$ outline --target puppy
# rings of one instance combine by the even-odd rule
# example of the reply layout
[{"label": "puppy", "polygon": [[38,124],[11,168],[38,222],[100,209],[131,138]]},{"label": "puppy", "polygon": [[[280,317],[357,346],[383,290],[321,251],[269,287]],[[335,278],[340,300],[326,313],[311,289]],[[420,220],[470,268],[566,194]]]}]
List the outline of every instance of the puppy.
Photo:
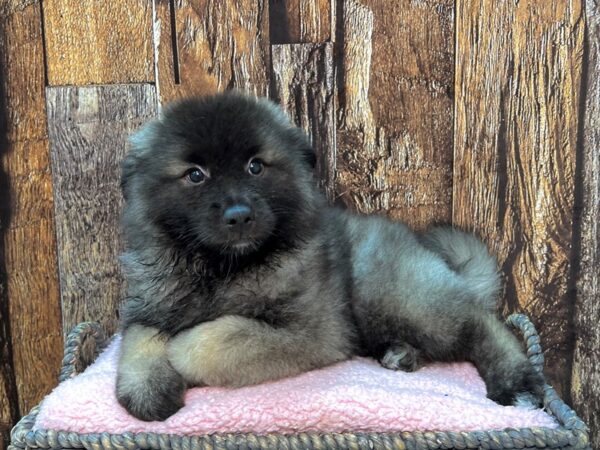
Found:
[{"label": "puppy", "polygon": [[489,398],[508,406],[524,396],[540,401],[544,381],[527,360],[518,342],[494,314],[500,283],[496,262],[475,237],[447,226],[416,234],[403,224],[375,216],[358,216],[330,207],[317,188],[312,175],[316,156],[305,134],[291,124],[283,112],[271,102],[230,92],[207,97],[182,101],[171,106],[132,137],[132,148],[123,164],[122,187],[126,202],[123,225],[128,250],[121,256],[129,290],[122,309],[123,342],[118,371],[117,398],[130,413],[143,420],[164,420],[182,407],[184,389],[191,385],[243,386],[297,374],[360,355],[376,357],[387,369],[412,371],[427,361],[472,360],[485,380]]}]

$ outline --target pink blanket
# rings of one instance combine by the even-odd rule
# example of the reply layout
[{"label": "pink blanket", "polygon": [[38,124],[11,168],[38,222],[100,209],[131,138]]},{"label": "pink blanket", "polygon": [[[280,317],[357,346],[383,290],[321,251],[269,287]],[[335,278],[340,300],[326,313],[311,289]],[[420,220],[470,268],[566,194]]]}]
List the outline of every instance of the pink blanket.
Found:
[{"label": "pink blanket", "polygon": [[503,407],[486,398],[484,383],[473,366],[467,363],[432,364],[414,373],[395,372],[383,368],[375,361],[359,358],[283,380],[239,389],[211,388],[196,388],[188,391],[185,398],[185,407],[164,422],[148,423],[134,419],[118,404],[115,396],[116,364],[120,340],[116,337],[105,352],[83,374],[62,383],[44,400],[35,427],[84,433],[93,432],[123,433],[128,431],[179,434],[203,434],[220,432],[289,433],[305,431],[337,432],[352,431],[376,432],[429,430],[448,431],[466,431],[512,427],[557,427],[553,418],[541,410],[532,410],[516,407]]}]

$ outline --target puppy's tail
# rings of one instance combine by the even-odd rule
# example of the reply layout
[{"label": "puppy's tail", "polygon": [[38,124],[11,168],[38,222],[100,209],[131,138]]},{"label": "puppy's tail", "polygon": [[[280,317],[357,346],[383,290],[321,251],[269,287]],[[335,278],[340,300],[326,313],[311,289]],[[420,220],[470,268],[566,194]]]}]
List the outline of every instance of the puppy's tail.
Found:
[{"label": "puppy's tail", "polygon": [[464,278],[482,305],[489,311],[495,311],[497,307],[497,300],[501,287],[501,280],[496,259],[488,251],[485,245],[473,235],[449,226],[432,227],[421,236],[421,241],[427,248],[441,256],[451,268]]}]

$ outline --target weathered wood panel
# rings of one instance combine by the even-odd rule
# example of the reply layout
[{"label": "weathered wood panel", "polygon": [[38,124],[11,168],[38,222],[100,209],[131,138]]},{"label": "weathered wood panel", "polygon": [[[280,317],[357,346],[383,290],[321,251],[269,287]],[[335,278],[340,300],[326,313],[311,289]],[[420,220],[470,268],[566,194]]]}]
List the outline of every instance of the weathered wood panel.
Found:
[{"label": "weathered wood panel", "polygon": [[2,131],[0,152],[2,184],[0,211],[2,218],[3,255],[6,284],[2,307],[4,324],[4,338],[9,338],[12,345],[12,360],[16,382],[16,393],[12,380],[0,379],[13,402],[8,420],[13,421],[15,412],[22,414],[36,404],[55,385],[62,355],[62,336],[55,242],[51,180],[49,169],[48,148],[44,102],[44,71],[43,44],[39,1],[23,2],[4,2],[0,7],[0,66],[2,70],[0,107],[6,108],[5,127]]},{"label": "weathered wood panel", "polygon": [[115,331],[117,323],[117,309],[122,297],[122,280],[117,257],[122,248],[119,230],[122,196],[120,190],[120,165],[127,147],[127,136],[156,113],[156,98],[154,85],[135,85],[117,85],[90,87],[56,87],[47,89],[47,105],[54,185],[55,213],[61,288],[63,323],[66,331],[79,322],[88,320],[99,321],[109,333]]},{"label": "weathered wood panel", "polygon": [[332,40],[332,25],[334,21],[333,14],[335,6],[334,0],[270,0],[269,10],[270,24],[270,38],[271,44],[310,43],[320,43]]},{"label": "weathered wood panel", "polygon": [[[185,96],[206,94],[231,88],[236,88],[252,92],[258,95],[267,95],[269,86],[268,74],[270,65],[269,59],[268,0],[239,0],[233,1],[179,0],[171,12],[168,0],[156,0],[156,22],[155,29],[158,36],[157,51],[157,63],[159,94],[160,101],[164,102]],[[174,22],[176,37],[173,40],[172,11],[175,15]]]},{"label": "weathered wood panel", "polygon": [[577,299],[574,322],[576,339],[574,348],[571,393],[574,407],[578,413],[589,425],[592,433],[591,441],[600,446],[600,209],[600,0],[586,0],[587,47],[587,62],[585,78],[585,105],[583,135],[583,146],[578,161],[580,165],[582,205],[581,228],[581,236],[579,245],[580,275],[577,284]]},{"label": "weathered wood panel", "polygon": [[[4,450],[8,446],[10,430],[19,417],[17,386],[13,368],[12,341],[10,332],[8,296],[6,290],[7,281],[6,272],[4,265],[4,245],[0,246],[0,450]],[[3,216],[0,219],[0,236],[4,235],[6,223]],[[4,185],[0,189],[0,201],[4,201],[6,190]],[[4,180],[5,174],[0,169],[0,176]]]},{"label": "weathered wood panel", "polygon": [[[8,297],[6,291],[6,279],[4,267],[1,267],[2,272],[0,282],[0,450],[4,450],[8,446],[10,430],[19,417],[18,402],[18,397],[15,377],[12,365],[12,340],[10,336],[8,309]],[[2,250],[0,247],[0,257],[3,257]]]},{"label": "weathered wood panel", "polygon": [[451,221],[452,166],[453,50],[453,0],[444,0],[423,2],[372,0],[345,0],[343,4],[343,48],[339,60],[341,73],[338,118],[338,193],[347,205],[364,212],[382,212],[420,227],[432,221]]},{"label": "weathered wood panel", "polygon": [[282,105],[296,124],[304,129],[310,136],[317,155],[317,165],[316,172],[320,185],[332,202],[335,195],[335,108],[334,104],[335,96],[334,86],[333,43],[309,44],[272,45],[273,89],[272,97]]},{"label": "weathered wood panel", "polygon": [[456,103],[454,181],[454,221],[481,234],[499,255],[506,281],[503,311],[523,310],[529,313],[541,332],[547,363],[547,375],[560,392],[568,394],[570,347],[568,326],[572,309],[572,292],[568,291],[573,224],[575,168],[584,27],[581,1],[540,3],[535,1],[505,2],[468,0],[457,3]]},{"label": "weathered wood panel", "polygon": [[93,0],[44,0],[43,5],[48,81],[50,85],[76,85],[112,83],[147,82],[154,81],[154,63],[152,37],[152,2],[145,0],[111,1]]},{"label": "weathered wood panel", "polygon": [[6,45],[6,37],[2,30],[7,26],[4,20],[0,24],[0,170],[0,243],[0,302],[0,450],[4,450],[8,446],[10,429],[19,417],[18,394],[13,365],[12,342],[9,318],[9,301],[7,289],[7,274],[5,260],[4,242],[10,219],[10,211],[5,205],[10,201],[10,186],[7,172],[2,155],[8,148],[7,136],[6,97],[4,92],[5,64],[6,60],[4,56]]}]

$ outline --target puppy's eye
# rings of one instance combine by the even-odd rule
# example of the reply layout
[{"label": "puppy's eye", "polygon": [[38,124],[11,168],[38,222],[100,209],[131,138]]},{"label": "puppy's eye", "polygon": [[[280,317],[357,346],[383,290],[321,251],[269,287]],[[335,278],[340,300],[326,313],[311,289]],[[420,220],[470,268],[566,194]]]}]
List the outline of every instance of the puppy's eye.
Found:
[{"label": "puppy's eye", "polygon": [[205,174],[199,169],[195,168],[190,170],[186,173],[185,178],[191,182],[197,184],[204,182],[206,178]]},{"label": "puppy's eye", "polygon": [[261,174],[264,170],[264,164],[261,160],[257,158],[253,158],[249,163],[248,168],[248,172],[252,175],[257,176]]}]

